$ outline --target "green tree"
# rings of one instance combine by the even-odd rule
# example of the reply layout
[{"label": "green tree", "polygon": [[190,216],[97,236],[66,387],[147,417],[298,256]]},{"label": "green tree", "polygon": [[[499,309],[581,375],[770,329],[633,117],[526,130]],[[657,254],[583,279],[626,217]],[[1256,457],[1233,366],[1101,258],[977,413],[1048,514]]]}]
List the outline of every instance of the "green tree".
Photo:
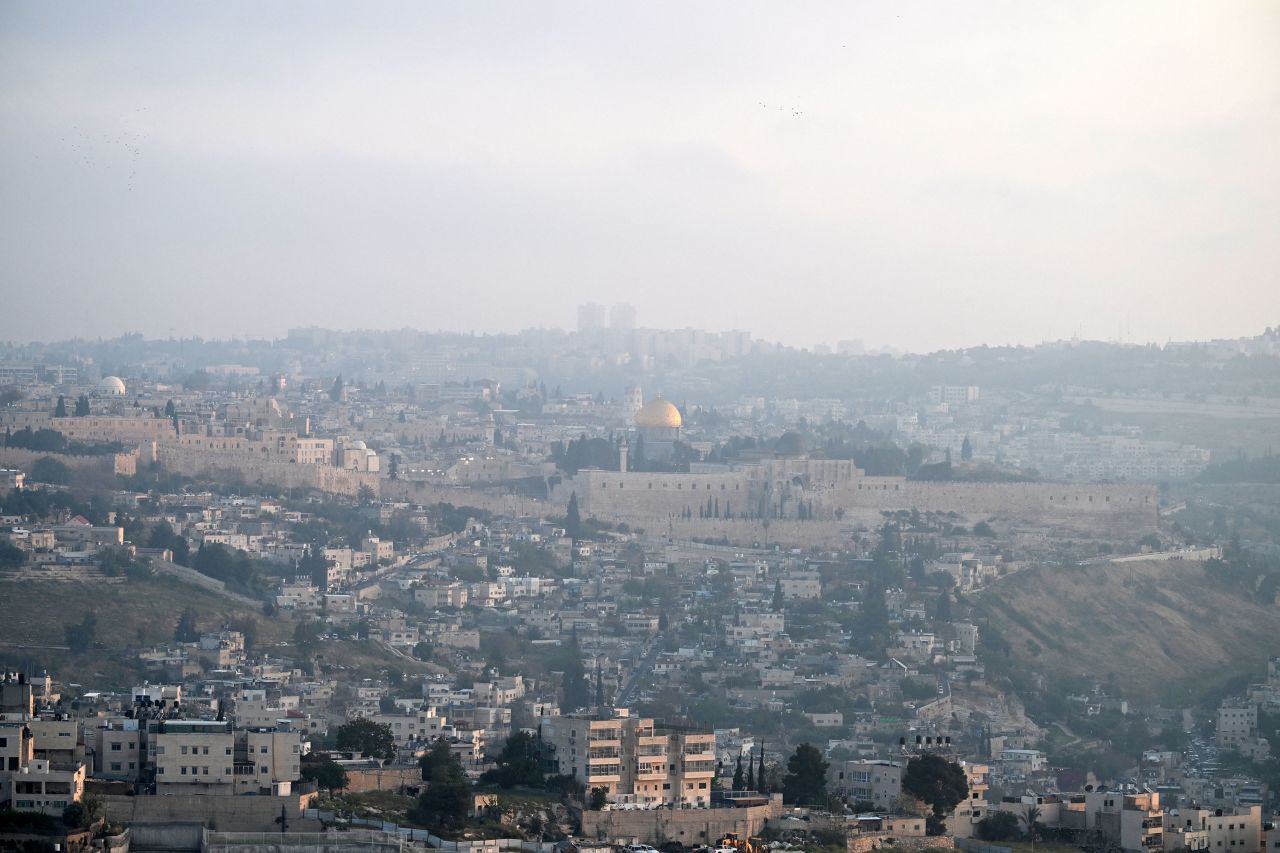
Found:
[{"label": "green tree", "polygon": [[74,413],[74,417],[82,417],[87,416],[91,413],[89,397],[82,393],[77,399],[75,404]]},{"label": "green tree", "polygon": [[820,751],[811,744],[803,743],[797,747],[795,752],[788,761],[787,770],[783,783],[784,802],[800,805],[818,805],[826,803],[826,772],[829,764],[824,760]]},{"label": "green tree", "polygon": [[937,619],[944,622],[949,622],[952,618],[951,598],[949,590],[944,590],[939,595],[937,606]]},{"label": "green tree", "polygon": [[781,585],[781,579],[776,579],[771,604],[771,608],[775,613],[784,609],[784,600],[783,591]]},{"label": "green tree", "polygon": [[53,417],[58,418],[64,418],[68,416],[65,398],[62,394],[58,396]]},{"label": "green tree", "polygon": [[174,562],[184,566],[189,564],[190,560],[189,544],[185,536],[177,533],[167,521],[162,520],[153,526],[149,534],[149,546],[153,548],[168,549],[172,552],[172,557]]},{"label": "green tree", "polygon": [[388,760],[394,758],[396,749],[395,739],[391,727],[385,724],[379,724],[363,718],[358,718],[339,727],[335,736],[335,745],[340,750],[357,752],[370,757]]},{"label": "green tree", "polygon": [[31,479],[37,482],[58,485],[69,485],[71,481],[71,472],[69,467],[61,461],[47,455],[36,460],[31,467]]},{"label": "green tree", "polygon": [[197,642],[200,638],[200,633],[196,621],[196,614],[192,608],[185,608],[181,613],[175,628],[174,637],[175,641],[181,643]]},{"label": "green tree", "polygon": [[497,767],[485,773],[482,778],[483,782],[495,784],[502,788],[512,788],[517,786],[540,787],[543,782],[543,774],[541,768],[541,744],[535,736],[527,732],[517,731],[505,741],[503,748],[496,761]]},{"label": "green tree", "polygon": [[1021,836],[1018,817],[1013,812],[997,811],[990,814],[979,821],[976,827],[977,836],[980,840],[995,842],[1016,840]]},{"label": "green tree", "polygon": [[26,556],[25,551],[13,545],[7,541],[0,541],[0,570],[16,568],[22,565],[25,561]]},{"label": "green tree", "polygon": [[571,540],[575,542],[582,537],[583,533],[582,523],[579,510],[578,500],[575,492],[572,493],[568,503],[566,515],[566,534]]},{"label": "green tree", "polygon": [[972,444],[969,437],[966,435],[963,440],[960,453],[962,461],[970,461],[973,457],[973,451]]},{"label": "green tree", "polygon": [[1039,834],[1041,811],[1038,805],[1032,804],[1020,817],[1025,827],[1025,832],[1026,836],[1030,842],[1032,851],[1034,851],[1035,843]]},{"label": "green tree", "polygon": [[587,805],[589,810],[596,811],[602,810],[607,803],[608,795],[607,789],[603,787],[593,787],[590,791]]},{"label": "green tree", "polygon": [[746,785],[741,753],[737,758],[735,769],[732,782],[732,790],[737,791],[744,790]]},{"label": "green tree", "polygon": [[64,632],[66,644],[74,654],[79,654],[85,652],[93,646],[96,635],[96,614],[89,612],[84,614],[80,623],[66,626]]},{"label": "green tree", "polygon": [[168,418],[173,418],[176,414],[176,407],[173,399],[169,399],[164,409],[164,416]]},{"label": "green tree", "polygon": [[422,760],[423,776],[426,786],[408,815],[411,819],[437,832],[455,832],[463,827],[471,810],[472,787],[457,757],[452,751],[447,740],[441,738],[436,740]]},{"label": "green tree", "polygon": [[72,802],[65,807],[62,816],[63,825],[68,828],[75,829],[83,828],[88,825],[88,816],[83,806],[77,802]]},{"label": "green tree", "polygon": [[335,379],[329,393],[331,400],[335,402],[341,401],[343,395],[344,387],[343,377],[340,373]]},{"label": "green tree", "polygon": [[300,768],[300,775],[304,780],[315,781],[319,787],[332,791],[345,788],[348,783],[347,775],[343,766],[327,756],[321,757],[306,756],[303,761]]},{"label": "green tree", "polygon": [[927,821],[927,832],[931,835],[940,835],[945,829],[945,817],[959,804],[968,798],[968,785],[966,776],[960,765],[935,753],[926,753],[910,759],[902,780],[902,791],[930,805],[932,812]]}]

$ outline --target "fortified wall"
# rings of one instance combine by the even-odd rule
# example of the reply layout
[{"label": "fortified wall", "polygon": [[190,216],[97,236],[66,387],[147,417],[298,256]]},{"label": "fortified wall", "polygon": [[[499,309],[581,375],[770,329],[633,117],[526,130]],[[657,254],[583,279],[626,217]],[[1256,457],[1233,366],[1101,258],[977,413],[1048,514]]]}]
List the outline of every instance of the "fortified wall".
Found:
[{"label": "fortified wall", "polygon": [[377,473],[355,472],[331,466],[262,461],[247,457],[242,453],[190,449],[167,443],[158,443],[153,446],[154,459],[168,470],[189,476],[201,476],[223,481],[241,480],[247,484],[261,483],[288,489],[313,489],[327,493],[356,496],[361,486],[367,486],[377,495],[382,481]]},{"label": "fortified wall", "polygon": [[883,511],[953,512],[969,522],[992,519],[1010,524],[1054,528],[1075,532],[1137,537],[1157,528],[1157,493],[1154,485],[1132,484],[983,483],[915,481],[900,477],[842,477],[833,483],[816,483],[799,476],[783,481],[759,478],[760,468],[714,473],[648,473],[583,470],[557,487],[551,498],[560,505],[576,492],[582,514],[611,522],[620,522],[652,528],[696,520],[699,535],[729,535],[712,533],[718,521],[758,520],[769,515],[781,534],[784,521],[806,518],[800,531],[818,532],[815,525],[834,522],[836,528],[875,524]]}]

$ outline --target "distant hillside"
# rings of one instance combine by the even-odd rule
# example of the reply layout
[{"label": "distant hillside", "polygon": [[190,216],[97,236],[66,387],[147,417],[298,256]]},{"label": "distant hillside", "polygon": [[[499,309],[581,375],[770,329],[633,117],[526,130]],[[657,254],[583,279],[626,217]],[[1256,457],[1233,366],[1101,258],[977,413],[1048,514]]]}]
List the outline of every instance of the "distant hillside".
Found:
[{"label": "distant hillside", "polygon": [[1056,678],[1087,676],[1099,682],[1113,681],[1126,699],[1187,704],[1215,691],[1233,679],[1264,680],[1267,657],[1280,651],[1280,608],[1259,605],[1216,581],[1203,563],[1173,561],[1062,567],[1047,566],[1025,570],[972,597],[977,618],[989,620],[991,640],[1008,644],[1010,666]]},{"label": "distant hillside", "polygon": [[[6,665],[32,669],[46,668],[61,681],[81,683],[87,689],[129,689],[142,675],[136,656],[139,648],[173,641],[175,626],[184,607],[194,609],[199,629],[207,631],[229,623],[254,626],[256,646],[277,655],[289,655],[290,647],[275,644],[291,640],[296,623],[285,617],[266,618],[257,607],[246,606],[242,601],[166,576],[132,578],[124,582],[17,580],[0,574],[0,600],[7,604],[5,616],[0,622],[0,660]],[[318,650],[326,661],[372,675],[388,665],[409,673],[427,670],[427,666],[396,656],[372,641],[322,643]],[[62,649],[35,647],[65,645],[65,626],[79,622],[87,611],[97,615],[96,640],[101,646],[78,656]]]}]

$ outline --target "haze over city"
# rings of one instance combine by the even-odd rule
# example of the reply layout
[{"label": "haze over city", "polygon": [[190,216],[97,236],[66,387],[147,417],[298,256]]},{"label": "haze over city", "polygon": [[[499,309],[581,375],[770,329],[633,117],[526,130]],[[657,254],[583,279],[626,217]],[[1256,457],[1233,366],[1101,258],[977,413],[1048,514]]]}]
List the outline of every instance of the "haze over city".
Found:
[{"label": "haze over city", "polygon": [[1280,1],[632,2],[36,2],[0,2],[0,853],[1280,853]]},{"label": "haze over city", "polygon": [[644,326],[736,329],[801,347],[850,337],[912,351],[1072,337],[1158,342],[1254,334],[1280,307],[1280,145],[1280,7],[1273,3],[678,4],[60,4],[8,2],[0,12],[0,287],[0,339],[23,340],[122,334],[278,337],[295,325],[493,332],[572,325],[573,306],[587,300],[635,303]]}]

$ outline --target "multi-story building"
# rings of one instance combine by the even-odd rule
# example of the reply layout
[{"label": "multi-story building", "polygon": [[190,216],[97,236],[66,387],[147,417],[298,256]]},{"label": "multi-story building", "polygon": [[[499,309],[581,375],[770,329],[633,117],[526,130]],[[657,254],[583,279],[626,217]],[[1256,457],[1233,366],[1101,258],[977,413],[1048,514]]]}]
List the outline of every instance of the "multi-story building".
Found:
[{"label": "multi-story building", "polygon": [[903,768],[902,763],[882,760],[851,760],[831,763],[828,772],[830,789],[848,799],[851,803],[868,802],[877,810],[892,810],[900,797]]},{"label": "multi-story building", "polygon": [[140,721],[135,719],[107,720],[86,738],[92,742],[93,775],[98,778],[135,782],[141,781],[146,751],[146,734],[140,727]]},{"label": "multi-story building", "polygon": [[1217,710],[1216,733],[1218,747],[1226,749],[1237,749],[1256,738],[1258,725],[1257,705],[1246,705],[1238,706],[1224,705]]},{"label": "multi-story building", "polygon": [[293,785],[300,777],[300,764],[305,745],[302,739],[302,732],[285,727],[236,730],[233,753],[234,789],[235,794],[289,795]]},{"label": "multi-story building", "polygon": [[[41,721],[34,718],[34,688],[24,675],[13,676],[6,673],[0,685],[0,801],[18,810],[38,811],[59,817],[67,806],[80,800],[83,794],[85,771],[84,764],[77,760],[78,749],[73,727],[69,745],[60,743],[63,726],[41,727]],[[61,766],[55,766],[49,758],[36,758],[37,737],[45,742],[44,750],[58,759]]]},{"label": "multi-story building", "polygon": [[208,793],[231,794],[234,788],[235,737],[230,723],[221,721],[167,720],[158,723],[158,729],[152,734],[157,794],[179,794]]},{"label": "multi-story building", "polygon": [[1229,809],[1179,808],[1165,813],[1163,820],[1164,846],[1166,850],[1211,851],[1226,850],[1238,853],[1262,853],[1262,825],[1261,806]]},{"label": "multi-story building", "polygon": [[979,763],[961,762],[966,778],[969,794],[966,800],[958,804],[947,820],[948,833],[956,837],[969,838],[976,834],[978,823],[988,815],[990,808],[988,798],[990,769],[988,765]]},{"label": "multi-story building", "polygon": [[656,729],[653,720],[631,716],[626,709],[615,709],[613,715],[601,718],[583,714],[545,717],[542,724],[544,742],[551,746],[550,764],[555,772],[575,776],[589,789],[602,788],[610,801],[697,807],[710,805],[711,785],[716,771],[715,738],[711,732],[694,732]]}]

